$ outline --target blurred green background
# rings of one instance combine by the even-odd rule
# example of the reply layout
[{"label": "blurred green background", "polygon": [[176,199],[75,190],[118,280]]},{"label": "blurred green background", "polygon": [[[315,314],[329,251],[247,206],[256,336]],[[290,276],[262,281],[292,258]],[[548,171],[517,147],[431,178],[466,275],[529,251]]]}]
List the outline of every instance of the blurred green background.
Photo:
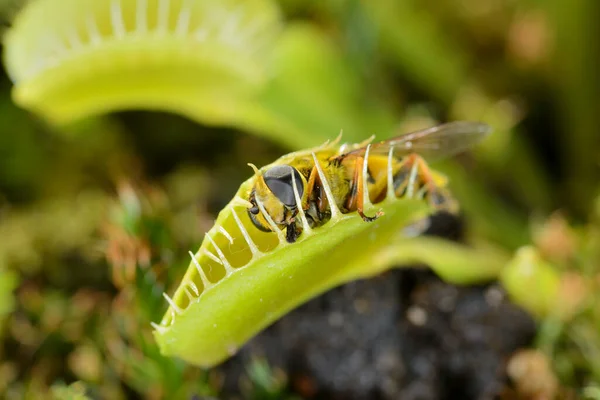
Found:
[{"label": "blurred green background", "polygon": [[[446,0],[314,1],[280,0],[269,5],[282,13],[280,23],[262,30],[260,54],[236,59],[237,47],[227,48],[228,61],[218,60],[232,74],[210,75],[214,54],[189,67],[205,80],[189,83],[197,91],[187,95],[179,86],[169,89],[182,103],[160,102],[161,84],[148,80],[156,93],[136,92],[121,80],[119,59],[104,78],[118,82],[102,96],[93,71],[83,78],[57,63],[54,74],[28,83],[24,61],[15,62],[22,45],[8,33],[4,45],[5,63],[12,72],[0,72],[0,395],[4,398],[111,398],[190,398],[190,393],[218,396],[221,378],[218,371],[202,371],[160,356],[152,340],[149,322],[159,320],[166,307],[160,293],[175,286],[187,267],[187,250],[196,249],[217,214],[251,172],[246,163],[265,164],[290,151],[319,144],[343,131],[345,140],[360,141],[374,134],[380,139],[448,120],[481,120],[493,126],[494,134],[473,152],[435,166],[451,178],[451,188],[463,207],[468,244],[488,246],[511,260],[499,278],[512,299],[540,322],[534,346],[552,368],[551,395],[600,397],[600,316],[596,293],[600,284],[600,213],[599,188],[600,64],[599,29],[600,3],[593,0]],[[283,398],[285,390],[261,363],[253,366],[253,382],[245,397]],[[32,43],[44,37],[44,23],[53,28],[79,17],[76,11],[59,17],[48,12],[35,35],[19,30],[20,39]],[[2,0],[0,8],[5,34],[25,5],[19,0]],[[223,90],[223,98],[200,95],[206,82]],[[71,1],[43,0],[57,9],[70,9]],[[178,73],[167,62],[156,80]],[[258,78],[250,77],[241,61],[254,63]],[[120,90],[132,92],[130,100],[119,103]],[[29,94],[10,95],[29,83]],[[239,37],[242,48],[258,39]],[[63,79],[51,90],[44,87],[59,76]],[[106,65],[120,57],[107,52]],[[61,87],[73,97],[61,97]],[[227,22],[229,8],[221,16]]]}]

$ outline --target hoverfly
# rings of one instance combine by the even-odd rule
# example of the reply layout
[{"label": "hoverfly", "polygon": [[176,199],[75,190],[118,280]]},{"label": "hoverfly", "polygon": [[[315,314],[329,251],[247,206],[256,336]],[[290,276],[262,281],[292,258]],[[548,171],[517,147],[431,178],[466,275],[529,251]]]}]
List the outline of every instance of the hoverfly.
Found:
[{"label": "hoverfly", "polygon": [[302,232],[302,226],[297,219],[299,202],[311,228],[325,224],[331,216],[330,207],[325,191],[329,189],[336,204],[342,213],[357,211],[364,221],[371,222],[382,216],[381,211],[370,217],[364,214],[364,190],[367,189],[369,198],[373,204],[383,200],[391,184],[396,197],[405,196],[423,198],[435,209],[456,212],[458,207],[445,187],[447,183],[444,176],[430,169],[426,161],[448,157],[468,149],[482,140],[490,131],[490,127],[484,123],[457,121],[409,133],[375,144],[369,144],[373,137],[361,144],[336,146],[339,136],[333,144],[327,144],[315,149],[293,153],[283,157],[263,170],[258,170],[254,165],[248,164],[255,170],[255,181],[248,195],[248,214],[253,224],[262,231],[273,232],[273,222],[281,229],[286,229],[286,241],[294,243]]}]

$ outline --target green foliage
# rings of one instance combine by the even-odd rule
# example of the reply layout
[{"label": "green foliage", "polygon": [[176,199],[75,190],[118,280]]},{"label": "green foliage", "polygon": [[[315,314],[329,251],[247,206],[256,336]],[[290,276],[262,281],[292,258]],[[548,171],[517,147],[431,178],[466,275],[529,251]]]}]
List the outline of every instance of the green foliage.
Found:
[{"label": "green foliage", "polygon": [[68,386],[55,384],[52,388],[52,392],[53,400],[89,400],[90,398],[85,395],[85,386],[80,382],[76,382]]},{"label": "green foliage", "polygon": [[596,382],[600,379],[600,339],[597,333],[600,328],[600,319],[598,289],[600,269],[600,226],[596,215],[587,226],[574,229],[559,215],[554,215],[542,224],[538,224],[534,230],[535,245],[526,246],[517,251],[514,258],[501,272],[500,279],[510,295],[513,299],[540,319],[541,326],[537,344],[548,356],[561,380],[572,385],[584,385]]},{"label": "green foliage", "polygon": [[281,371],[274,371],[264,359],[254,359],[249,364],[247,368],[248,374],[248,380],[245,384],[244,391],[246,398],[256,400],[298,400],[301,398],[287,392],[287,384],[285,374]]},{"label": "green foliage", "polygon": [[0,327],[4,325],[4,321],[7,316],[13,311],[15,304],[13,292],[18,285],[17,275],[12,271],[0,270]]}]

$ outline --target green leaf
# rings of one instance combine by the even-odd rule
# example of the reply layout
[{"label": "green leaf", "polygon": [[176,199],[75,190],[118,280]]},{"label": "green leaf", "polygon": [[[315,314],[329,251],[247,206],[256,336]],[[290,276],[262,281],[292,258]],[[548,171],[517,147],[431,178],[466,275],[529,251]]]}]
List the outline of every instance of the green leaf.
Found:
[{"label": "green leaf", "polygon": [[13,292],[16,288],[18,284],[18,280],[17,276],[14,272],[6,270],[0,268],[0,327],[5,317],[13,311],[15,303]]},{"label": "green leaf", "polygon": [[560,277],[558,273],[551,265],[544,261],[534,248],[530,246],[525,246],[517,251],[514,257],[501,273],[501,280],[503,285],[515,303],[520,305],[533,314],[540,317],[551,315],[559,295]]},{"label": "green leaf", "polygon": [[437,275],[446,281],[458,284],[472,284],[497,278],[508,259],[506,253],[495,248],[482,246],[472,247],[433,237],[414,237],[416,238],[400,239],[374,256],[373,261],[381,265],[384,270],[392,265],[408,265],[416,263],[426,265],[435,271]]},{"label": "green leaf", "polygon": [[13,96],[16,103],[40,114],[52,122],[64,124],[90,115],[125,109],[155,109],[176,112],[210,124],[229,122],[232,114],[236,114],[238,103],[251,97],[267,79],[266,60],[280,28],[278,8],[269,0],[227,0],[218,2],[173,0],[168,2],[149,0],[143,3],[136,0],[39,0],[28,4],[19,14],[5,37],[5,65],[14,85]]}]

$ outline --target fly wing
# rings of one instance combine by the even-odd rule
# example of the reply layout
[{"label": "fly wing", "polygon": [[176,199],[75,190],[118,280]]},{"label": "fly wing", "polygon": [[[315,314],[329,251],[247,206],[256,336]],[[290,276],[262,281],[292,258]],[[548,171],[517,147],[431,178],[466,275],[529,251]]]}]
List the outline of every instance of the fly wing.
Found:
[{"label": "fly wing", "polygon": [[[472,147],[477,144],[491,132],[491,128],[486,124],[477,122],[457,121],[413,132],[370,145],[369,154],[388,154],[391,148],[393,148],[393,155],[397,157],[401,157],[415,152],[429,161],[437,160],[449,157],[464,151]],[[340,155],[339,158],[344,158],[350,155],[360,156],[365,154],[366,150],[366,146]]]}]

